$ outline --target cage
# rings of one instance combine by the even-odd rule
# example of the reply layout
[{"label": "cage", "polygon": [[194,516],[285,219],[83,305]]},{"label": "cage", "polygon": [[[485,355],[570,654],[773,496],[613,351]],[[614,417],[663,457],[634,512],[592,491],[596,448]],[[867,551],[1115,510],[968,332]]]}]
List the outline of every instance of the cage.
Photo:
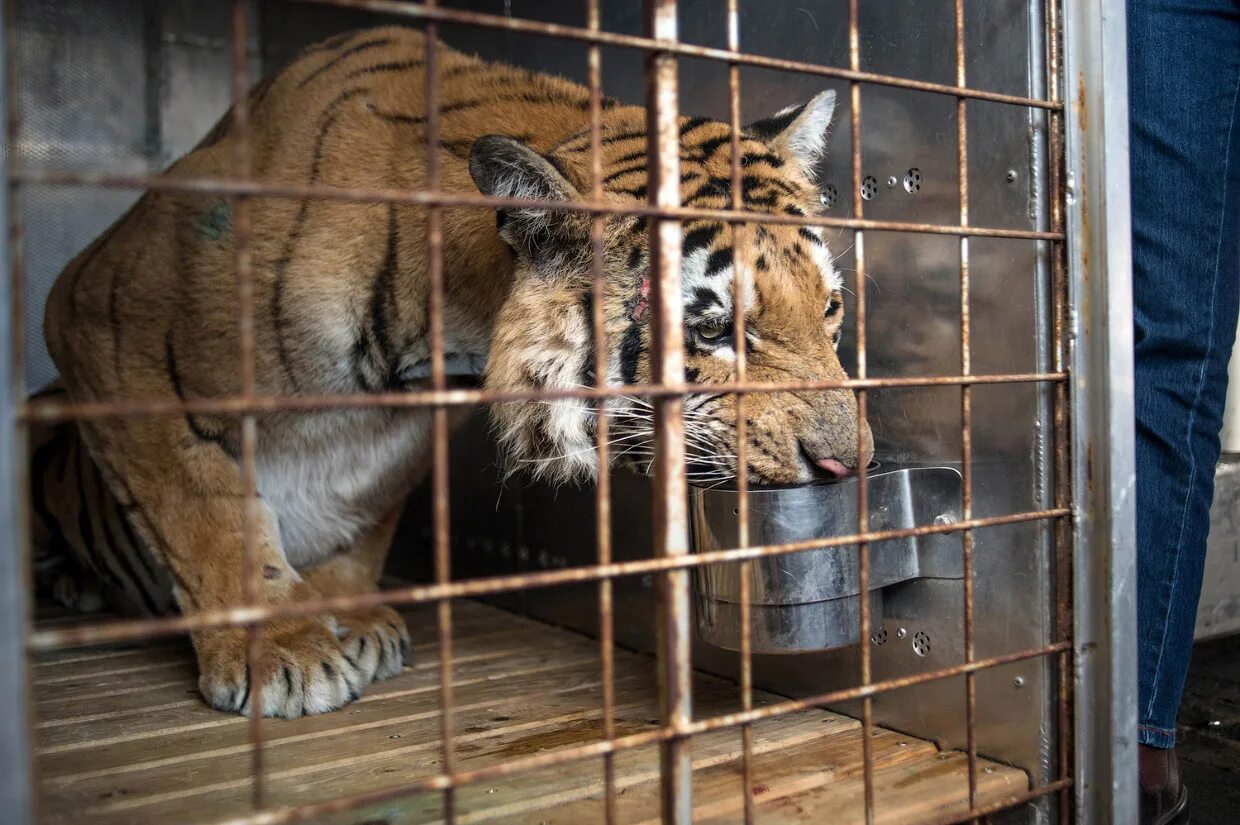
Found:
[{"label": "cage", "polygon": [[[4,523],[13,552],[0,555],[0,662],[5,707],[0,738],[10,762],[0,779],[10,822],[692,822],[1126,822],[1135,820],[1132,618],[1132,451],[1121,387],[1130,370],[1123,12],[1054,0],[816,0],[778,5],[747,0],[460,0],[418,3],[399,0],[97,0],[59,3],[7,0],[4,20],[5,188],[3,414],[0,436]],[[445,137],[454,105],[444,87],[448,49],[575,81],[591,166],[578,211],[592,233],[588,326],[596,375],[607,375],[602,257],[606,219],[636,217],[650,230],[650,378],[546,392],[492,392],[478,384],[482,360],[453,357],[444,336],[445,234],[462,214],[529,207],[531,195],[450,191],[435,160],[418,186],[271,181],[250,171],[261,144],[261,84],[310,48],[326,54],[314,75],[368,71],[366,30],[388,24],[416,28],[431,41],[410,83],[425,82],[425,111],[389,117],[432,156],[471,154]],[[32,496],[49,470],[27,459],[36,426],[164,417],[226,418],[239,434],[233,458],[244,484],[245,600],[153,618],[71,613],[35,597]],[[876,462],[843,483],[778,490],[749,479],[745,417],[736,412],[736,480],[693,484],[681,309],[684,225],[715,219],[734,240],[758,225],[820,230],[844,277],[849,308],[838,350],[848,378],[750,382],[739,346],[733,380],[715,387],[744,405],[766,393],[855,393],[858,432],[869,421]],[[57,377],[42,332],[46,298],[63,267],[146,191],[226,207],[231,283],[237,283],[232,392],[70,399],[33,395]],[[266,342],[255,334],[256,217],[276,203],[415,209],[425,225],[429,343],[414,367],[420,385],[358,394],[260,391],[253,367]],[[431,471],[402,510],[380,591],[272,606],[258,602],[258,460],[270,415],[342,415],[366,407],[427,416]],[[258,672],[261,627],[285,617],[396,606],[410,630],[414,662],[332,712],[284,720],[212,710],[200,697],[190,633],[228,626],[245,631],[247,673]],[[642,397],[653,429],[647,476],[618,468],[575,487],[504,475],[487,408],[505,404],[582,402],[608,421],[608,399]],[[838,101],[827,154],[815,167],[821,214],[755,212],[746,201],[740,126],[826,91]],[[724,207],[682,204],[678,117],[710,118],[728,127]],[[646,107],[647,142],[635,155],[651,175],[632,205],[603,198],[604,112],[625,105]],[[221,174],[161,175],[225,116],[235,153]],[[485,131],[518,136],[544,126],[517,110]],[[621,453],[597,423],[589,449]],[[87,513],[73,530],[108,535]]]}]

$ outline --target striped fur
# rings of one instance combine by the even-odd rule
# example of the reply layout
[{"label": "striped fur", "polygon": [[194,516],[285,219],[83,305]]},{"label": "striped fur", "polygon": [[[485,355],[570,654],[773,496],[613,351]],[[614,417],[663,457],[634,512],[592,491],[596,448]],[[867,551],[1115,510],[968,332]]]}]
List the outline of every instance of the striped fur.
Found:
[{"label": "striped fur", "polygon": [[[163,615],[176,610],[167,573],[145,549],[79,438],[72,423],[33,427],[30,440],[31,530],[35,554],[33,564],[35,580],[41,594],[68,608],[85,613],[95,612],[108,605],[130,614]],[[49,398],[65,395],[63,388],[56,384],[36,397]]]},{"label": "striped fur", "polygon": [[[241,604],[245,593],[240,423],[226,415],[104,417],[42,432],[32,450],[39,583],[81,609],[109,602],[142,612],[210,610]],[[259,197],[248,200],[256,392],[267,395],[375,393],[425,386],[429,372],[427,210],[411,205]],[[209,398],[239,393],[235,227],[232,203],[196,193],[150,192],[64,270],[48,299],[44,332],[69,400]],[[595,377],[588,321],[593,250],[588,215],[551,208],[446,208],[441,211],[445,347],[451,372],[469,376],[486,364],[485,384],[494,389],[552,389],[598,383],[642,383],[650,378],[649,258],[646,220],[615,217],[603,221],[607,375]],[[259,602],[273,604],[373,590],[406,496],[429,462],[431,411],[378,409],[272,413],[257,416]],[[425,41],[417,31],[388,28],[341,35],[312,48],[251,92],[253,178],[272,183],[362,189],[426,189]],[[440,46],[440,187],[445,191],[575,201],[591,190],[587,91],[564,80],[476,59]],[[246,669],[244,632],[218,628],[193,633],[203,695],[215,708],[251,713],[251,684],[261,685],[265,713],[288,716],[332,710],[356,698],[370,681],[397,673],[408,652],[408,633],[397,613],[382,609],[275,622],[263,630],[259,674]],[[804,380],[844,377],[833,348],[842,319],[839,276],[819,229],[747,226],[738,231],[751,379]],[[858,433],[850,392],[754,395],[747,406],[755,482],[811,478],[821,460],[854,466],[868,454],[868,432]],[[744,204],[754,212],[809,214],[819,206],[812,174],[835,103],[830,92],[753,125],[742,135]],[[687,379],[712,383],[732,378],[732,231],[715,221],[689,221],[683,232]],[[498,404],[491,412],[510,464],[561,480],[594,474],[592,415],[582,403]],[[645,110],[605,100],[602,121],[604,198],[623,205],[647,199]],[[688,205],[723,208],[731,204],[729,128],[714,121],[684,118],[681,129],[683,198]],[[733,473],[734,401],[712,392],[687,399],[690,444],[699,479]],[[165,174],[175,179],[231,176],[236,150],[228,116]],[[622,459],[643,468],[650,453],[648,402],[624,397],[611,405]]]}]

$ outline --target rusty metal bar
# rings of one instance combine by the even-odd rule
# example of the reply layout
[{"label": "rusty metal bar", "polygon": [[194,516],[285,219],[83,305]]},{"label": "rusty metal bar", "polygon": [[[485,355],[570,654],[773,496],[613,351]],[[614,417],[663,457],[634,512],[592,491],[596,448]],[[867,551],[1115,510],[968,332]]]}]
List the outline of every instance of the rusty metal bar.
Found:
[{"label": "rusty metal bar", "polygon": [[[606,398],[599,398],[595,406],[596,465],[595,518],[597,558],[599,565],[608,565],[612,559],[611,536],[611,499],[609,443],[609,426]],[[591,223],[591,267],[592,283],[591,324],[594,343],[595,386],[608,385],[608,356],[604,307],[606,278],[604,266],[605,246],[603,216],[595,214]],[[603,741],[611,741],[616,737],[615,719],[613,583],[609,577],[599,579],[598,606],[602,701]],[[601,57],[599,44],[591,43],[588,50],[588,82],[590,95],[591,197],[595,202],[603,199],[602,139],[601,134],[602,100]],[[603,754],[604,794],[604,822],[608,825],[617,823],[617,803],[614,752]],[[600,29],[599,0],[587,0],[588,26],[592,32]]]},{"label": "rusty metal bar", "polygon": [[[1070,648],[1058,655],[1056,662],[1057,723],[1056,730],[1058,776],[1062,781],[1072,776],[1073,727],[1072,652]],[[1072,532],[1068,520],[1058,520],[1054,528],[1055,556],[1055,641],[1070,640],[1072,580],[1071,546]],[[1067,507],[1071,497],[1070,442],[1068,430],[1068,386],[1066,382],[1054,387],[1052,410],[1054,433],[1054,502],[1056,507]],[[1062,242],[1052,242],[1050,251],[1052,271],[1051,293],[1053,298],[1051,356],[1054,369],[1063,371],[1067,362],[1064,335],[1068,297],[1066,247]],[[1063,116],[1060,110],[1050,110],[1048,114],[1049,151],[1048,166],[1051,230],[1064,232],[1063,184],[1064,174]],[[1053,101],[1062,101],[1061,28],[1059,0],[1046,0],[1047,95]],[[1072,794],[1066,788],[1058,794],[1059,822],[1072,822]]]},{"label": "rusty metal bar", "polygon": [[[253,816],[226,820],[231,825],[270,825],[328,816],[422,792],[461,786],[570,763],[612,752],[617,752],[668,741],[675,734],[667,728],[663,728],[523,758],[452,775],[440,774],[402,785],[343,799],[267,812]],[[943,669],[875,683],[869,686],[833,691],[802,699],[787,701],[741,713],[723,715],[693,722],[686,726],[686,732],[697,735],[788,714],[818,706],[854,700],[985,669],[1055,654],[1065,647],[1062,643]],[[1041,794],[1031,791],[1031,795],[1011,796],[1012,804],[1020,804]],[[1045,793],[1054,792],[1068,779],[1047,785]]]},{"label": "rusty metal bar", "polygon": [[1020,383],[1065,382],[1067,373],[1030,373],[1006,375],[940,376],[759,383],[636,385],[541,391],[495,391],[460,389],[442,390],[417,390],[369,394],[313,396],[259,396],[249,400],[237,397],[177,399],[121,400],[102,402],[68,403],[43,400],[29,401],[19,408],[19,417],[26,423],[128,416],[204,414],[224,415],[292,410],[375,408],[415,408],[431,406],[465,406],[519,401],[573,399],[593,400],[616,397],[645,397],[654,398],[725,390],[749,394],[765,392],[805,392],[838,389],[870,389]]},{"label": "rusty metal bar", "polygon": [[30,595],[32,578],[30,574],[27,439],[27,428],[18,420],[17,413],[26,388],[24,324],[25,282],[22,203],[19,185],[9,175],[20,143],[20,91],[16,0],[5,0],[0,10],[0,111],[5,120],[3,133],[8,146],[0,161],[0,232],[0,279],[0,340],[7,342],[0,364],[0,519],[10,548],[0,554],[0,661],[7,663],[0,670],[0,696],[4,697],[0,719],[0,750],[6,757],[6,767],[0,773],[0,800],[6,820],[14,825],[31,825],[37,821],[38,778],[33,758],[34,710],[29,677],[30,661],[24,646],[31,623]]},{"label": "rusty metal bar", "polygon": [[385,605],[408,605],[450,598],[487,596],[511,590],[584,583],[611,578],[740,561],[859,543],[884,541],[1068,517],[1073,514],[1069,507],[1000,515],[942,525],[936,524],[781,544],[698,553],[687,556],[655,558],[458,581],[447,584],[419,585],[376,593],[334,597],[255,608],[208,610],[185,616],[99,622],[59,629],[38,630],[29,635],[28,650],[35,651],[108,643],[182,633],[203,628],[243,624],[276,618],[301,617],[323,612],[360,610]]},{"label": "rusty metal bar", "polygon": [[[680,732],[692,721],[691,610],[688,569],[670,567],[657,582],[658,655],[663,723],[673,735],[661,744],[661,804],[664,823],[687,825],[692,821],[692,764],[689,737]],[[664,560],[689,556],[683,395],[668,395],[655,400],[653,413],[655,438],[653,527],[655,556]],[[681,295],[681,223],[675,219],[659,218],[651,221],[652,304],[653,308],[652,371],[655,384],[666,385],[684,380],[683,305]],[[680,205],[678,65],[674,53],[662,49],[649,54],[647,66],[648,99],[647,106],[649,189],[652,206],[675,207]],[[647,31],[660,46],[677,42],[677,0],[646,0]]]},{"label": "rusty metal bar", "polygon": [[[433,407],[432,440],[433,444],[432,471],[434,576],[437,584],[448,585],[451,578],[450,509],[449,494],[449,428],[448,409],[441,404]],[[432,387],[439,392],[446,388],[444,317],[446,306],[443,261],[443,236],[441,207],[431,204],[426,211],[426,235],[428,275],[430,293],[428,305]],[[454,716],[452,607],[450,598],[442,597],[437,604],[440,668],[442,760],[442,774],[451,775],[456,758],[453,743]],[[425,32],[425,84],[426,188],[438,191],[440,183],[438,75],[438,53],[437,22],[428,19]],[[444,821],[450,825],[456,820],[456,801],[453,787],[444,787],[443,792]],[[429,0],[427,7],[433,9],[437,0]]]},{"label": "rusty metal bar", "polygon": [[[859,653],[861,686],[869,686],[872,678],[871,618],[869,594],[869,542],[863,541],[857,544],[860,623],[860,648]],[[862,229],[854,232],[854,255],[856,339],[856,374],[859,379],[865,380],[867,369],[866,346],[866,302],[865,239]],[[850,82],[850,108],[853,214],[860,220],[864,215],[862,149],[861,86],[858,80]],[[862,698],[862,733],[864,808],[866,825],[874,825],[874,789],[872,740],[873,732],[873,700],[867,696]],[[848,45],[850,70],[860,72],[859,0],[848,0]],[[858,534],[869,532],[869,513],[867,467],[859,459],[857,468],[858,480]],[[868,400],[865,388],[856,390],[857,414],[857,434],[860,439],[866,425]]]},{"label": "rusty metal bar", "polygon": [[1042,785],[1020,794],[1012,795],[980,807],[974,807],[967,813],[938,818],[921,823],[918,825],[955,825],[1005,811],[1052,794],[1063,794],[1071,791],[1074,781],[1070,778],[1065,778]]},{"label": "rusty metal bar", "polygon": [[[733,336],[737,383],[743,384],[746,378],[747,352],[745,285],[754,276],[750,264],[753,256],[742,253],[741,224],[733,222],[730,226],[733,273]],[[735,396],[737,548],[746,548],[749,543],[749,506],[748,423],[745,411],[746,396],[738,392]],[[731,186],[731,210],[744,211],[741,160],[740,68],[736,61],[728,65]],[[747,563],[740,561],[740,682],[742,709],[747,712],[753,708],[751,601],[751,585]],[[754,818],[752,727],[747,723],[741,726],[742,754],[741,785],[744,825],[752,825]],[[738,0],[728,0],[726,22],[728,51],[739,52],[740,30]]]},{"label": "rusty metal bar", "polygon": [[416,3],[399,0],[297,0],[304,3],[354,9],[485,28],[498,29],[564,40],[573,40],[666,53],[722,62],[734,62],[748,66],[829,77],[850,81],[1044,109],[1062,108],[1062,104],[1034,98],[996,93],[862,71],[743,53],[682,43],[661,43],[657,37],[642,37],[545,22],[445,8],[432,8],[430,3]]},{"label": "rusty metal bar", "polygon": [[6,200],[8,222],[3,228],[7,235],[11,310],[9,320],[11,327],[10,343],[15,395],[14,400],[25,397],[26,367],[26,299],[27,293],[25,247],[26,240],[24,206],[22,196],[23,185],[14,166],[20,156],[22,122],[21,117],[21,92],[19,73],[17,16],[18,0],[4,0],[4,39],[0,44],[4,51],[5,88],[3,89],[6,124],[5,136],[8,148],[3,158],[7,189],[2,195]]},{"label": "rusty metal bar", "polygon": [[[961,426],[962,518],[967,521],[973,518],[973,461],[972,394],[970,385],[961,385]],[[974,535],[967,529],[962,532],[963,565],[964,653],[965,663],[972,662],[975,657]],[[959,238],[959,253],[961,374],[968,376],[971,370],[970,258],[969,237]],[[959,202],[959,225],[969,226],[969,200],[967,100],[958,96],[956,103],[958,194]],[[966,749],[968,761],[968,798],[970,811],[977,807],[976,682],[973,672],[965,676],[966,700]],[[966,81],[966,60],[964,0],[954,0],[954,29],[956,84],[962,87]]]},{"label": "rusty metal bar", "polygon": [[647,204],[622,205],[608,202],[568,201],[552,202],[461,193],[384,188],[366,189],[329,186],[232,181],[213,178],[171,178],[154,176],[30,169],[12,170],[10,178],[19,183],[53,186],[75,186],[179,192],[217,196],[246,195],[271,198],[340,200],[348,202],[404,204],[414,206],[501,208],[537,207],[545,210],[627,216],[662,217],[681,220],[704,219],[723,221],[745,220],[756,223],[958,236],[1005,238],[1032,240],[1063,240],[1063,235],[1042,231],[985,227],[961,227],[954,225],[760,213],[736,213],[729,210]]},{"label": "rusty metal bar", "polygon": [[[231,197],[238,314],[238,370],[241,398],[252,399],[255,394],[255,359],[253,285],[248,197],[242,193]],[[248,608],[259,605],[263,579],[258,550],[257,524],[260,517],[256,470],[257,428],[254,413],[248,413],[241,416],[241,459],[240,464],[243,505],[242,532],[243,562],[243,602]],[[249,0],[233,0],[231,11],[232,58],[231,69],[233,166],[232,177],[239,182],[251,179],[249,90],[247,58]],[[249,676],[251,757],[251,804],[256,810],[263,808],[265,776],[264,751],[265,725],[263,702],[266,673],[262,666],[262,623],[254,623],[246,627],[246,663]]]}]

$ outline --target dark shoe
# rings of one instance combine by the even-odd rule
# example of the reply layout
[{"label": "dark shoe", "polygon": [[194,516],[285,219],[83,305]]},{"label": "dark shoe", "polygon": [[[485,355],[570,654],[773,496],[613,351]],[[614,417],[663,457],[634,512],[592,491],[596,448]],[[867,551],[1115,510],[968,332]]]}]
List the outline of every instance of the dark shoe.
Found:
[{"label": "dark shoe", "polygon": [[1169,795],[1165,791],[1149,793],[1141,791],[1140,808],[1140,825],[1189,825],[1189,805],[1187,787],[1180,786],[1178,798],[1173,803]]},{"label": "dark shoe", "polygon": [[1139,751],[1140,785],[1140,825],[1189,825],[1189,805],[1187,788],[1182,784],[1174,750],[1164,750],[1140,745]]}]

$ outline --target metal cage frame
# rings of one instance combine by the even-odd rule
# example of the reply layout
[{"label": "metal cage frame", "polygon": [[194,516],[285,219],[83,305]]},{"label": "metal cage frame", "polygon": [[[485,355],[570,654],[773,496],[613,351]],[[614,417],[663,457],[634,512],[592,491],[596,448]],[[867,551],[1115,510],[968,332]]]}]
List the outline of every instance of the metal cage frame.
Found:
[{"label": "metal cage frame", "polygon": [[[866,819],[873,819],[873,767],[869,752],[873,696],[902,687],[963,674],[967,692],[969,813],[943,822],[970,821],[1043,796],[1058,795],[1061,822],[1124,823],[1135,820],[1135,586],[1131,315],[1127,159],[1126,43],[1122,3],[1045,1],[1047,98],[1018,97],[969,88],[965,70],[964,0],[954,0],[956,78],[948,85],[861,71],[858,0],[848,0],[849,66],[832,68],[742,52],[737,0],[727,0],[727,49],[693,46],[677,40],[676,0],[646,0],[647,35],[636,37],[601,30],[598,0],[587,0],[588,26],[575,27],[447,9],[430,0],[301,0],[308,3],[403,15],[426,26],[427,188],[371,191],[267,184],[250,179],[246,27],[251,0],[233,0],[233,127],[237,151],[232,178],[175,181],[152,176],[29,170],[6,152],[1,197],[0,297],[0,471],[0,519],[11,551],[0,554],[0,750],[10,756],[0,778],[0,805],[15,825],[36,821],[27,655],[69,645],[137,639],[229,624],[249,627],[251,664],[257,655],[256,628],[266,619],[351,607],[436,602],[442,666],[452,661],[452,599],[567,583],[598,582],[604,735],[594,743],[467,772],[454,769],[452,667],[441,666],[443,764],[440,773],[378,793],[293,808],[263,809],[263,716],[251,718],[254,813],[241,821],[270,823],[300,820],[416,792],[442,791],[447,822],[453,822],[452,793],[462,784],[583,759],[603,759],[608,819],[614,818],[613,755],[624,748],[660,743],[663,821],[691,822],[692,735],[725,727],[740,728],[746,779],[750,770],[752,722],[814,705],[856,698],[862,701]],[[252,514],[256,505],[256,414],[272,410],[358,407],[431,407],[434,411],[435,583],[361,596],[262,608],[253,600],[259,578],[252,517],[245,528],[251,605],[156,620],[121,620],[34,631],[27,585],[24,427],[29,422],[175,413],[232,414],[242,420],[242,475]],[[739,478],[740,539],[736,549],[691,555],[686,508],[682,399],[693,387],[684,385],[679,265],[681,220],[699,217],[742,223],[780,223],[845,229],[855,234],[857,375],[848,380],[778,385],[747,382],[744,352],[738,352],[737,396],[779,390],[854,389],[863,422],[868,389],[957,385],[962,402],[963,521],[902,530],[870,531],[864,482],[860,486],[857,535],[769,547],[748,545],[745,469]],[[604,215],[648,215],[651,227],[656,358],[653,384],[550,393],[499,393],[446,387],[443,341],[442,207],[517,206],[527,201],[440,192],[439,187],[436,27],[449,22],[575,40],[587,44],[594,185],[588,203],[554,205],[591,214],[593,243],[601,250]],[[235,207],[241,391],[236,397],[176,401],[134,400],[81,404],[27,401],[23,380],[24,298],[20,189],[27,184],[189,191],[228,197]],[[960,532],[964,539],[965,656],[958,666],[899,679],[872,680],[868,645],[861,645],[859,683],[851,689],[754,708],[748,624],[742,619],[741,712],[695,721],[690,711],[690,572],[698,565],[740,561],[813,548],[858,545],[861,593],[867,592],[867,543],[906,536]],[[425,391],[337,397],[267,397],[256,395],[247,202],[254,196],[396,203],[425,207],[431,287],[432,388]],[[647,396],[655,406],[656,430],[654,558],[615,563],[605,516],[598,519],[597,565],[461,581],[451,580],[448,511],[448,408],[530,398],[578,398],[599,401],[599,463],[607,464],[605,399],[622,393]],[[739,67],[778,68],[848,81],[851,96],[853,218],[758,215],[741,210]],[[947,235],[960,239],[960,365],[958,375],[918,378],[869,378],[865,358],[865,233],[873,230]],[[949,96],[956,100],[960,212],[956,225],[869,220],[861,193],[861,89],[871,83]],[[974,237],[1040,240],[1051,250],[1054,371],[1030,374],[974,375],[970,361],[969,242]],[[1058,778],[998,804],[976,804],[975,675],[981,670],[1038,656],[1058,660]],[[1032,382],[1054,386],[1055,507],[978,519],[971,510],[971,387]],[[973,531],[1037,519],[1054,524],[1058,584],[1054,642],[1045,646],[978,660],[973,649]],[[1048,124],[1050,231],[997,229],[969,223],[967,107],[978,100],[1043,110]],[[677,57],[703,58],[728,65],[731,103],[733,204],[729,210],[690,209],[679,205]],[[649,55],[650,204],[622,209],[603,202],[600,159],[601,45],[635,48]],[[657,730],[616,737],[612,716],[612,579],[633,574],[658,574],[662,724]],[[5,50],[0,86],[9,144],[17,144],[16,0],[8,0],[0,34]],[[594,340],[603,342],[601,255],[594,255]],[[610,488],[603,472],[595,494],[600,516],[610,511]],[[744,415],[738,414],[738,467],[746,468]],[[869,605],[862,598],[861,639],[870,636]],[[596,374],[606,375],[605,346],[596,347]],[[743,341],[744,316],[739,313],[735,333]],[[747,794],[745,820],[755,815]]]}]

